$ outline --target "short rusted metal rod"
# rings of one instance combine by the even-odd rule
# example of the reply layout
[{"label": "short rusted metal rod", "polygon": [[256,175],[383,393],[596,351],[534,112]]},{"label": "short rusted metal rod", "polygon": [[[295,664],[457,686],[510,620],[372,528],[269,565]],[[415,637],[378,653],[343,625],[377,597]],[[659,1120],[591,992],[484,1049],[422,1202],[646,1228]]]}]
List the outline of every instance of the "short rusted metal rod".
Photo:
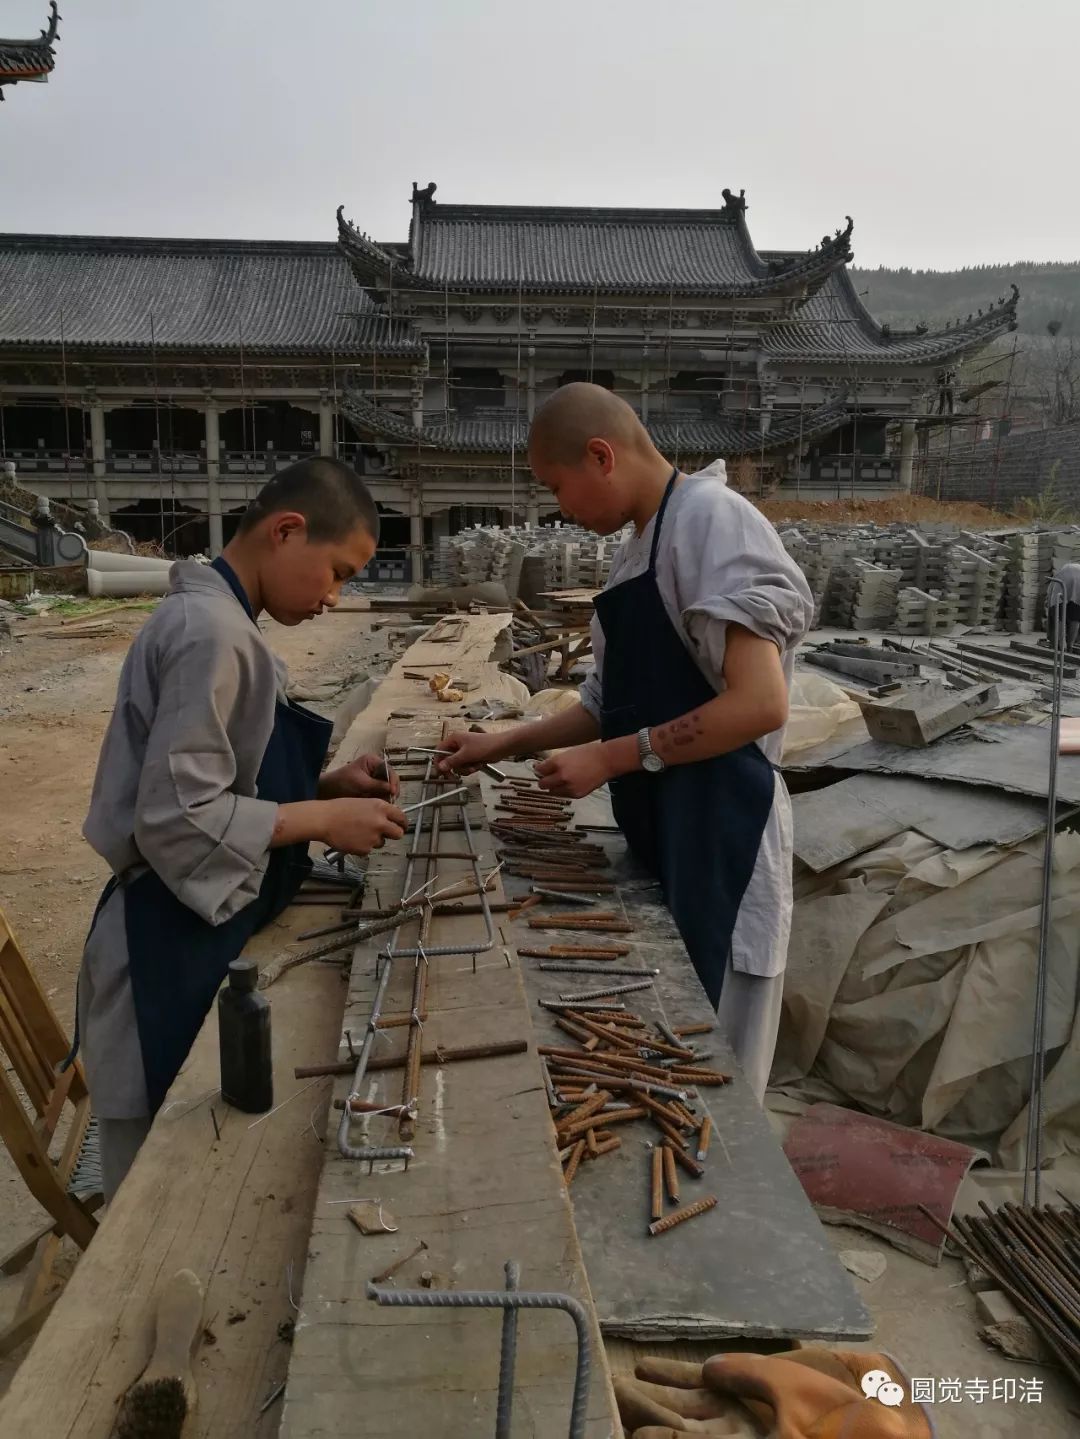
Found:
[{"label": "short rusted metal rod", "polygon": [[[507,1056],[526,1052],[528,1048],[527,1040],[514,1040],[483,1045],[427,1050],[422,1052],[420,1061],[423,1065],[452,1063]],[[346,1060],[308,1066],[299,1066],[294,1069],[294,1077],[299,1078],[312,1078],[327,1075],[345,1075],[353,1073],[355,1065],[352,1061]],[[405,1055],[372,1057],[366,1066],[368,1072],[402,1067],[405,1063]]]},{"label": "short rusted metal rod", "polygon": [[385,1282],[401,1269],[404,1265],[417,1256],[428,1249],[426,1242],[421,1240],[412,1251],[394,1261],[368,1282],[372,1284],[380,1284]]},{"label": "short rusted metal rod", "polygon": [[681,1224],[709,1211],[717,1205],[718,1201],[715,1196],[707,1196],[666,1215],[648,1226],[648,1234],[654,1237],[665,1233]]}]

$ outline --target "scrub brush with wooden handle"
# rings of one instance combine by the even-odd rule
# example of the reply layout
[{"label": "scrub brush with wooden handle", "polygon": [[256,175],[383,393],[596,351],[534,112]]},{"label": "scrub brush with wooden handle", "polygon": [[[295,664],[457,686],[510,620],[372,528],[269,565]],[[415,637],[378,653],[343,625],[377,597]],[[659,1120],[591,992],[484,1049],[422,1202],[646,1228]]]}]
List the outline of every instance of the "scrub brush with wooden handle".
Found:
[{"label": "scrub brush with wooden handle", "polygon": [[192,1352],[202,1324],[204,1288],[195,1274],[187,1269],[177,1272],[164,1286],[157,1305],[153,1353],[145,1370],[124,1397],[115,1432],[116,1439],[182,1439],[186,1422],[195,1411],[197,1394],[191,1363]]}]

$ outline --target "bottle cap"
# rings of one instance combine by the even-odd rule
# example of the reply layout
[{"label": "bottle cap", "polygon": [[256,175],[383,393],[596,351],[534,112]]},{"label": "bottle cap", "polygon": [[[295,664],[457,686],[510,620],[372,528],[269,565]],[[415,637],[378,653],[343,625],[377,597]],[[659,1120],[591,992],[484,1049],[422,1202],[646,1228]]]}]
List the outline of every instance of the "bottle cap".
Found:
[{"label": "bottle cap", "polygon": [[228,969],[230,987],[242,991],[250,991],[255,989],[258,976],[258,966],[255,961],[248,959],[237,959],[230,963]]}]

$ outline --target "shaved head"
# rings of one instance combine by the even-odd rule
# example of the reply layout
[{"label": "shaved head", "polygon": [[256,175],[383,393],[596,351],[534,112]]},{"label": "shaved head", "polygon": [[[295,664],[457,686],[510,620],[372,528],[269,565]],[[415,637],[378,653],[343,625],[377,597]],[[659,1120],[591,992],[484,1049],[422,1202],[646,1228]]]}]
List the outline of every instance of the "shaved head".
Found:
[{"label": "shaved head", "polygon": [[528,444],[530,457],[540,465],[575,466],[584,461],[590,439],[602,439],[617,450],[636,452],[643,455],[653,452],[652,443],[646,430],[631,407],[608,389],[587,382],[575,382],[560,387],[539,408],[531,425]]}]

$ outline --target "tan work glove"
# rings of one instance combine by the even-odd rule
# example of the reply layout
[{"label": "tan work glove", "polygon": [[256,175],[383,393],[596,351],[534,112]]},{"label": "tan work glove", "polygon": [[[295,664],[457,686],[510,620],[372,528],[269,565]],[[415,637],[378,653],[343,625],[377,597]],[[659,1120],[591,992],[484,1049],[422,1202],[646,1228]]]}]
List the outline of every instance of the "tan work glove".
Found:
[{"label": "tan work glove", "polygon": [[897,1384],[897,1367],[887,1356],[809,1347],[771,1356],[748,1354],[716,1355],[702,1366],[660,1359],[647,1359],[636,1365],[636,1380],[616,1379],[615,1388],[621,1418],[632,1439],[676,1439],[680,1435],[694,1432],[717,1436],[744,1436],[767,1426],[774,1439],[931,1439],[932,1430],[923,1408],[907,1399],[907,1388]]}]

